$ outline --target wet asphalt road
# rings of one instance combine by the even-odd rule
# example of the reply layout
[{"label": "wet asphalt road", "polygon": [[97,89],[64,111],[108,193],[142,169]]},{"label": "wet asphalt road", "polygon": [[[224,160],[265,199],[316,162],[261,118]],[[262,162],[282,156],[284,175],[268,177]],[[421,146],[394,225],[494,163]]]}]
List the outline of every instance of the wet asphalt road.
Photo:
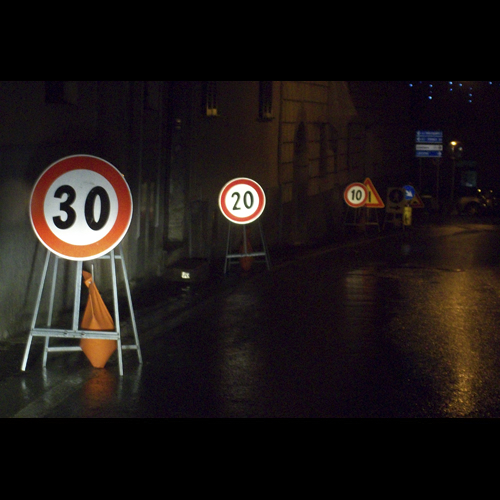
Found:
[{"label": "wet asphalt road", "polygon": [[81,353],[53,355],[44,371],[38,358],[26,372],[0,381],[0,416],[37,417],[131,417],[289,418],[344,417],[350,418],[500,417],[500,226],[485,220],[468,221],[460,218],[451,223],[383,234],[360,245],[322,249],[297,259],[238,279],[237,285],[200,306],[173,327],[158,311],[137,327],[147,329],[141,341],[144,364],[139,366],[134,352],[124,353],[124,376],[119,378],[113,357],[104,369],[92,369]]}]

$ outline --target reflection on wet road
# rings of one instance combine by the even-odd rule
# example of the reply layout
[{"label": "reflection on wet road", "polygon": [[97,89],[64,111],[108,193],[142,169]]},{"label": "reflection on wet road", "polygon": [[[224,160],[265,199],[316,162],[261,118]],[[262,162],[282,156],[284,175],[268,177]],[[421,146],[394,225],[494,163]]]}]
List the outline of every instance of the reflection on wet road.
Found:
[{"label": "reflection on wet road", "polygon": [[492,413],[499,414],[497,383],[499,374],[498,363],[500,354],[496,334],[500,308],[497,283],[500,276],[497,270],[490,269],[458,271],[408,269],[398,273],[398,277],[413,285],[405,288],[405,307],[401,307],[390,325],[390,332],[393,343],[397,345],[405,359],[412,363],[412,380],[433,392],[419,411],[422,415],[459,417],[466,416],[488,416]]},{"label": "reflection on wet road", "polygon": [[144,365],[136,370],[133,358],[126,359],[125,374],[121,381],[112,368],[98,371],[42,416],[119,417],[500,417],[500,353],[497,326],[500,319],[500,265],[498,257],[500,238],[498,226],[476,224],[427,228],[369,241],[364,245],[327,251],[244,278],[232,291],[212,299],[185,322],[172,329],[162,331],[143,343]]}]

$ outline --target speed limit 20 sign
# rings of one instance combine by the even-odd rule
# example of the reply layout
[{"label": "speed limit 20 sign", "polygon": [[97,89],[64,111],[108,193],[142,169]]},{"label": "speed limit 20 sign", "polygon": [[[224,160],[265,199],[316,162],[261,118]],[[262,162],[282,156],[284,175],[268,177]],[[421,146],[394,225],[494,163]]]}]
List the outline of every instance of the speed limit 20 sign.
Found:
[{"label": "speed limit 20 sign", "polygon": [[63,158],[50,165],[40,176],[33,189],[30,202],[30,216],[33,229],[40,241],[53,253],[63,258],[71,260],[87,260],[99,257],[107,253],[120,243],[128,230],[132,217],[133,205],[130,190],[122,174],[110,163],[100,158],[89,155],[75,155]]},{"label": "speed limit 20 sign", "polygon": [[219,206],[223,214],[229,221],[239,224],[246,224],[254,221],[261,215],[264,210],[266,202],[264,191],[258,183],[248,178],[237,178],[226,183],[220,192],[219,197]]}]

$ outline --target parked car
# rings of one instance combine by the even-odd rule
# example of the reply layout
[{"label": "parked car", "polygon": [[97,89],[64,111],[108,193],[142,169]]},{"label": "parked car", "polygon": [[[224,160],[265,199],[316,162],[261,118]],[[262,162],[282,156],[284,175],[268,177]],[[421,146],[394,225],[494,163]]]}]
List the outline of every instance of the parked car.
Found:
[{"label": "parked car", "polygon": [[488,213],[492,213],[499,210],[500,204],[500,200],[493,190],[486,190],[478,188],[469,188],[461,187],[456,200],[456,207],[459,214],[470,215],[482,215]]},{"label": "parked car", "polygon": [[481,191],[483,197],[485,198],[486,206],[488,213],[493,213],[498,214],[500,211],[500,197],[498,193],[491,189],[486,190]]}]

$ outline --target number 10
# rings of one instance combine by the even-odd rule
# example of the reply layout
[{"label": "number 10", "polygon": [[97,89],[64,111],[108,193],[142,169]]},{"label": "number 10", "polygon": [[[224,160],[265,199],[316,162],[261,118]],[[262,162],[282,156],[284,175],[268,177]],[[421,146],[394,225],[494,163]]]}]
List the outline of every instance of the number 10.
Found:
[{"label": "number 10", "polygon": [[353,190],[352,188],[351,195],[352,201],[361,201],[363,197],[363,192],[362,190],[358,188],[359,189],[354,188]]}]

